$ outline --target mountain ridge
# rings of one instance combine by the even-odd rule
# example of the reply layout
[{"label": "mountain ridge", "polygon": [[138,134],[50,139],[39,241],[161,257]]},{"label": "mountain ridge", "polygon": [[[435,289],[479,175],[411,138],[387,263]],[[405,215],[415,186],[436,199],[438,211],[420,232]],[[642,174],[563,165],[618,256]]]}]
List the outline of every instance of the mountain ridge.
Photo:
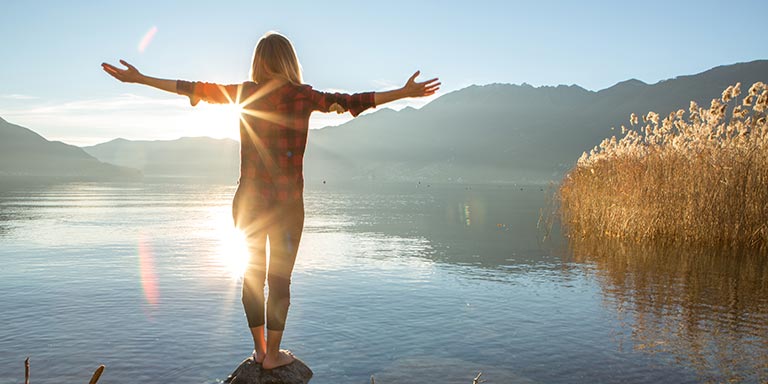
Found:
[{"label": "mountain ridge", "polygon": [[[768,82],[768,59],[718,66],[694,75],[683,75],[649,84],[637,79],[628,79],[596,92],[576,85],[540,86],[495,83],[471,86],[445,94],[418,109],[404,108],[398,111],[388,108],[380,108],[341,125],[310,130],[305,159],[305,178],[308,182],[378,180],[384,181],[479,182],[513,183],[518,182],[542,182],[558,180],[572,166],[583,151],[588,151],[605,138],[617,134],[621,125],[627,125],[630,113],[644,114],[652,110],[663,115],[680,108],[686,109],[691,99],[705,106],[729,85],[741,82],[744,89],[757,81]],[[239,160],[239,145],[235,140],[200,137],[186,137],[173,140],[145,140],[133,141],[120,138],[85,148],[86,152],[102,161],[143,170],[146,175],[210,177],[233,181],[237,179]]]},{"label": "mountain ridge", "polygon": [[92,146],[82,147],[86,152],[102,161],[121,166],[139,169],[147,176],[198,178],[210,180],[233,182],[237,180],[239,169],[239,143],[231,139],[217,139],[206,137],[183,137],[178,139],[166,140],[129,140],[120,138]]},{"label": "mountain ridge", "polygon": [[[686,109],[692,99],[704,105],[719,96],[724,88],[737,82],[746,87],[757,81],[768,81],[768,60],[757,61],[720,66],[692,75],[684,75],[649,84],[632,78],[599,91],[590,91],[576,85],[534,87],[528,84],[510,85],[496,83],[480,86],[472,86],[446,94],[419,109],[417,113],[380,115],[370,114],[370,120],[353,120],[345,124],[311,131],[305,166],[308,175],[329,174],[343,178],[389,180],[412,180],[416,179],[511,182],[557,180],[573,165],[581,154],[617,132],[610,129],[627,123],[630,113],[644,114],[652,110],[663,115],[679,108]],[[319,154],[335,154],[335,159],[326,159]]]},{"label": "mountain ridge", "polygon": [[0,177],[4,180],[12,178],[22,180],[41,180],[45,179],[66,180],[85,180],[89,181],[104,180],[136,180],[141,178],[141,174],[138,170],[120,167],[102,162],[87,153],[81,148],[58,141],[50,141],[28,128],[17,125],[0,118]]}]

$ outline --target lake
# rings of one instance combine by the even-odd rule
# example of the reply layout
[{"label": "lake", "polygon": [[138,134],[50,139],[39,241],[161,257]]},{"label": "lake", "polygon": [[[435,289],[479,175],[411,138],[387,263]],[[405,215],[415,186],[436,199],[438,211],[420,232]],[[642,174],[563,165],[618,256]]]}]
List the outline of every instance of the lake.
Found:
[{"label": "lake", "polygon": [[[314,370],[313,383],[368,383],[372,374],[378,383],[469,383],[480,370],[488,383],[682,383],[707,381],[768,382],[768,264],[766,255],[646,249],[566,242],[556,228],[540,224],[541,212],[548,210],[551,191],[547,186],[440,185],[412,184],[360,186],[308,185],[305,193],[306,223],[292,284],[292,302],[283,343]],[[219,383],[253,350],[240,301],[240,275],[245,257],[240,236],[232,227],[230,203],[235,186],[166,181],[138,183],[73,183],[2,189],[0,199],[0,384],[22,382],[24,357],[31,356],[32,383],[86,382],[98,364],[106,364],[102,383],[176,382]]]}]

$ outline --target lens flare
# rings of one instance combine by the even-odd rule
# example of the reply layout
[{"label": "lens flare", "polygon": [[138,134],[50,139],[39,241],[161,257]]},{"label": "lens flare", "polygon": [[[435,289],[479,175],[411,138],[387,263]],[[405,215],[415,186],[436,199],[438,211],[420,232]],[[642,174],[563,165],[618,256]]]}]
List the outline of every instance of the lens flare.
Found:
[{"label": "lens flare", "polygon": [[143,53],[148,46],[150,44],[158,30],[156,26],[152,26],[145,34],[141,40],[138,46],[138,52]]},{"label": "lens flare", "polygon": [[218,218],[215,222],[215,229],[214,238],[217,238],[218,246],[216,252],[216,258],[219,265],[223,267],[233,279],[238,279],[242,277],[248,262],[249,255],[245,235],[242,231],[234,227],[232,223],[231,210],[228,208],[217,214]]},{"label": "lens flare", "polygon": [[147,240],[142,236],[139,241],[139,268],[141,283],[146,301],[152,306],[156,306],[159,301],[159,293],[157,280],[157,276],[155,270],[155,265],[151,247]]}]

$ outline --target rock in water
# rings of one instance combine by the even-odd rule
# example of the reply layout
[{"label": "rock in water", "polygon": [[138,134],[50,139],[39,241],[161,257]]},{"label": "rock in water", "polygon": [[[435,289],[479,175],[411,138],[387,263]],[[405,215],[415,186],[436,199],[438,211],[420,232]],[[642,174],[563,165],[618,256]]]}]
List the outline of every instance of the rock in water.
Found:
[{"label": "rock in water", "polygon": [[270,370],[262,369],[261,364],[255,363],[252,357],[244,360],[224,382],[232,384],[307,384],[314,374],[305,363],[298,359],[287,365],[276,368]]}]

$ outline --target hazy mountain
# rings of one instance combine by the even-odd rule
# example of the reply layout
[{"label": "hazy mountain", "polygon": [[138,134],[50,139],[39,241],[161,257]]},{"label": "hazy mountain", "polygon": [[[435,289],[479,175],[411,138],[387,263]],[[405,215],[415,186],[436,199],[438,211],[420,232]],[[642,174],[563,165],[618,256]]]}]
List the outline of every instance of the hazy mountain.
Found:
[{"label": "hazy mountain", "polygon": [[663,115],[680,108],[688,109],[690,99],[706,105],[729,85],[742,81],[743,91],[756,81],[768,82],[768,60],[718,67],[696,75],[679,77],[651,85],[632,79],[597,92],[589,91],[577,86],[533,87],[529,85],[494,84],[470,87],[444,95],[418,110],[406,109],[397,112],[386,109],[363,116],[344,125],[311,131],[306,163],[306,176],[314,178],[369,178],[381,180],[484,181],[529,181],[559,179],[581,154],[599,143],[603,138],[618,135],[621,124],[627,125],[630,113],[646,114],[650,109]]},{"label": "hazy mountain", "polygon": [[216,139],[205,137],[189,137],[166,141],[133,141],[122,139],[117,139],[93,146],[82,148],[87,152],[102,161],[122,166],[140,169],[147,176],[180,177],[202,178],[211,180],[230,181],[234,182],[238,179],[239,155],[239,142],[229,139]]},{"label": "hazy mountain", "polygon": [[5,182],[12,180],[112,180],[141,179],[141,171],[106,164],[87,154],[81,148],[56,141],[49,141],[31,130],[8,122],[0,117],[0,180]]},{"label": "hazy mountain", "polygon": [[[495,84],[469,87],[442,96],[418,110],[407,108],[399,111],[383,108],[339,126],[310,131],[305,162],[305,177],[309,182],[355,180],[410,181],[523,182],[557,180],[572,166],[583,151],[587,151],[606,137],[620,133],[619,126],[627,124],[630,113],[646,114],[650,109],[663,115],[680,108],[687,108],[691,99],[705,106],[729,85],[741,81],[744,91],[755,81],[768,82],[768,60],[717,67],[703,73],[647,84],[633,78],[597,92],[586,90],[578,86],[536,87],[528,85]],[[238,150],[236,141],[204,138],[184,138],[179,140],[149,142],[116,140],[85,149],[100,160],[141,169],[148,175],[213,176],[234,180],[237,176]]]}]

